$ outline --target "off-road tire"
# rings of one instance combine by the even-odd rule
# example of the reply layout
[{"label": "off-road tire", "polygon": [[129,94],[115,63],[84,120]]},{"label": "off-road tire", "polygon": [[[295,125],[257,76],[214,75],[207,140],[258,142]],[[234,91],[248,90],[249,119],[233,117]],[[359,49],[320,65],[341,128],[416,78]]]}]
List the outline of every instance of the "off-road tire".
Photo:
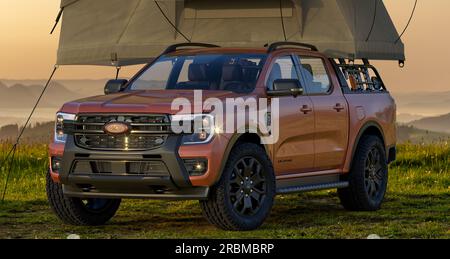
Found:
[{"label": "off-road tire", "polygon": [[[261,226],[269,214],[271,210],[276,192],[276,188],[274,170],[271,162],[264,149],[260,146],[250,143],[242,143],[233,148],[230,154],[220,180],[217,185],[211,188],[208,200],[200,202],[204,215],[210,223],[224,230],[239,231],[246,231],[253,230]],[[253,171],[261,173],[253,173],[253,175],[258,174],[264,176],[264,180],[258,180],[261,184],[257,188],[263,188],[265,185],[265,196],[259,196],[261,201],[259,204],[253,195],[260,191],[255,191],[250,194],[252,200],[251,204],[258,204],[253,215],[243,215],[236,211],[237,210],[233,205],[232,198],[236,204],[238,198],[232,194],[230,185],[236,183],[231,179],[236,173],[235,167],[241,161],[252,158],[258,163]],[[251,179],[254,179],[252,175]]]},{"label": "off-road tire", "polygon": [[[380,209],[386,192],[388,179],[388,167],[384,145],[382,141],[378,136],[368,135],[362,137],[356,151],[350,173],[342,179],[349,181],[349,187],[338,190],[338,195],[344,208],[350,211],[375,211]],[[372,167],[368,166],[368,161],[371,156],[371,152],[375,152],[374,149],[379,155],[379,170],[375,169],[367,169]],[[370,188],[374,188],[377,189],[376,194],[372,193]],[[372,187],[367,187],[373,183],[371,183],[371,179],[375,179]],[[373,173],[373,171],[377,171],[379,173]],[[376,180],[378,184],[375,183]]]},{"label": "off-road tire", "polygon": [[51,208],[54,212],[64,223],[77,226],[96,226],[105,224],[108,221],[114,216],[120,205],[121,201],[120,199],[106,199],[102,200],[103,206],[96,211],[88,210],[80,198],[66,197],[63,193],[62,184],[54,183],[49,173],[47,173],[46,182],[46,188],[48,200]]}]

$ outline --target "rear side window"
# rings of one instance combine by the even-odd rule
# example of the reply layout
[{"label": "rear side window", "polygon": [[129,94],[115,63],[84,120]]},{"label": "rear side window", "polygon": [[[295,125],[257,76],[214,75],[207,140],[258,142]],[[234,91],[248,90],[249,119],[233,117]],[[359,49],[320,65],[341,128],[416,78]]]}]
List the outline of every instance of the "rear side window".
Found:
[{"label": "rear side window", "polygon": [[305,79],[306,83],[306,87],[309,94],[325,94],[329,93],[331,86],[330,80],[327,71],[326,71],[324,62],[321,58],[311,57],[303,57],[301,56],[299,57],[301,65],[300,68]]},{"label": "rear side window", "polygon": [[280,79],[298,79],[298,77],[296,69],[295,64],[291,56],[285,56],[276,59],[272,67],[271,71],[267,80],[266,85],[268,89],[272,89],[274,81]]}]

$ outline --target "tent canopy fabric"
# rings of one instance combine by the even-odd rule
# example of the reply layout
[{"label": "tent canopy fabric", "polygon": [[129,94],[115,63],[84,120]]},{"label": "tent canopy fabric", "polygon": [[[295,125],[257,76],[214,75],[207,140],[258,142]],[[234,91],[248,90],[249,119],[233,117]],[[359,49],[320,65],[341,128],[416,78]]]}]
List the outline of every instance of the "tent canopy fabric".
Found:
[{"label": "tent canopy fabric", "polygon": [[[62,21],[57,64],[62,65],[110,65],[121,66],[145,63],[158,55],[170,45],[189,41],[214,44],[226,47],[261,47],[266,44],[285,40],[313,44],[322,52],[333,58],[392,60],[404,60],[404,44],[398,40],[399,35],[384,5],[381,0],[204,0],[62,0],[61,7],[64,11]],[[177,31],[171,24],[177,27]]]}]

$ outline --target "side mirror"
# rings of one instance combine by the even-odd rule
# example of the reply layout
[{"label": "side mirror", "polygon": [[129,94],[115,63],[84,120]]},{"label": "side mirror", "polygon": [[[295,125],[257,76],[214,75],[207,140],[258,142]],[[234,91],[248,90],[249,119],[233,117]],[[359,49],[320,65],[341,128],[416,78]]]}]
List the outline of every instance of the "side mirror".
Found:
[{"label": "side mirror", "polygon": [[125,87],[128,82],[128,80],[122,79],[118,79],[116,80],[109,80],[106,84],[104,90],[104,92],[107,96],[108,94],[117,93],[123,91]]},{"label": "side mirror", "polygon": [[296,97],[302,95],[303,95],[304,91],[303,87],[301,85],[299,80],[295,79],[278,79],[274,81],[273,86],[273,90],[268,90],[267,93],[270,96],[292,96]]}]

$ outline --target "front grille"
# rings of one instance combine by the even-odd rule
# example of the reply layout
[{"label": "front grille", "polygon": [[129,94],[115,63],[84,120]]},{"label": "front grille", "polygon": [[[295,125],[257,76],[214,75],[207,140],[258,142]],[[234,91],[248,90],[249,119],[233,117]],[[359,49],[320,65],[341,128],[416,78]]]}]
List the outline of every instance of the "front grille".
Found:
[{"label": "front grille", "polygon": [[[171,132],[170,127],[171,126],[169,117],[165,115],[97,115],[87,114],[89,115],[78,115],[76,121],[68,122],[64,121],[64,130],[67,134],[74,135],[76,144],[80,147],[88,149],[97,150],[147,150],[157,148],[163,145]],[[131,129],[128,134],[120,135],[110,135],[105,133],[103,129],[105,125],[111,122],[123,122],[128,124]]]},{"label": "front grille", "polygon": [[103,134],[90,135],[80,134],[76,134],[75,138],[77,145],[88,149],[111,150],[144,150],[158,147],[162,145],[166,140],[166,136],[162,135],[155,136],[153,135],[141,135],[119,136],[115,136]]}]

